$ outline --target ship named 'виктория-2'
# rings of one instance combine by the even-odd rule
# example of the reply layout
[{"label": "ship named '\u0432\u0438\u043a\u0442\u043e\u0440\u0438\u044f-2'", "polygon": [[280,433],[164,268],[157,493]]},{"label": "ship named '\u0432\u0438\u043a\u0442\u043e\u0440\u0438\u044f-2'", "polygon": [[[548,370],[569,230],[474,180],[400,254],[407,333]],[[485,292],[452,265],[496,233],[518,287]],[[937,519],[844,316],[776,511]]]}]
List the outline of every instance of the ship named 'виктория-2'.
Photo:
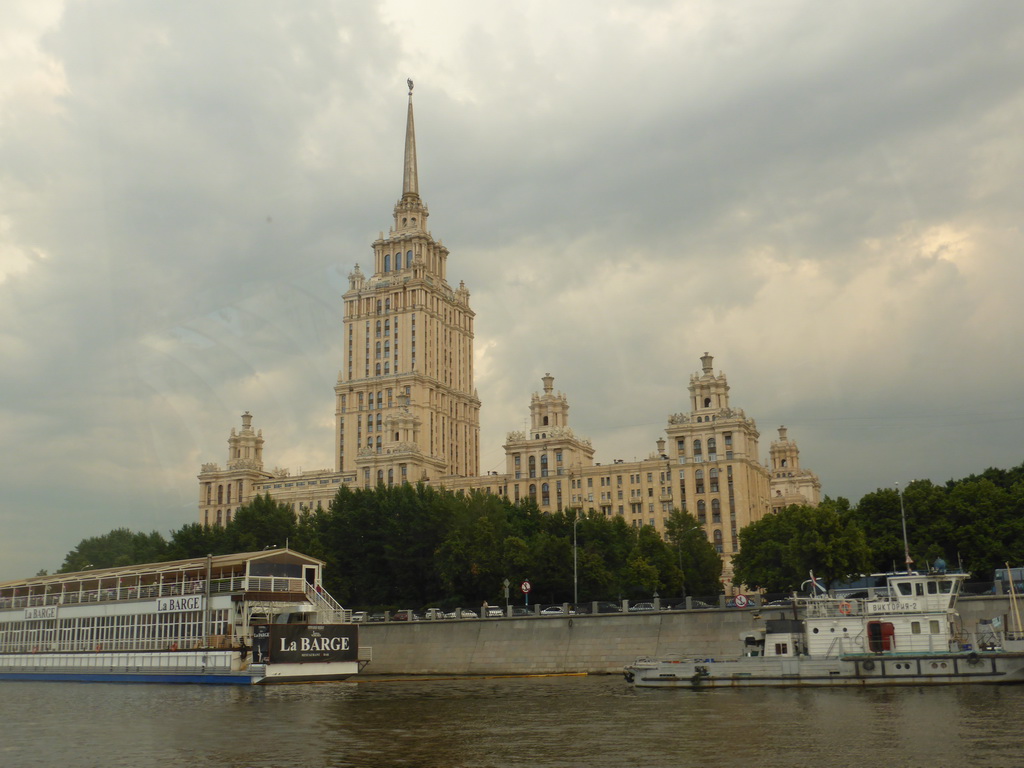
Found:
[{"label": "ship named '\u0432\u0438\u043a\u0442\u043e\u0440\u0438\u044f-2'", "polygon": [[966,634],[955,607],[966,573],[917,573],[889,574],[884,588],[870,591],[866,597],[831,595],[794,598],[791,617],[768,618],[764,627],[743,634],[744,655],[731,659],[639,659],[624,668],[625,679],[638,687],[706,688],[772,686],[987,684],[1024,683],[1024,634],[1014,602],[1017,628],[1003,630],[1000,625],[989,625],[985,632]]},{"label": "ship named '\u0432\u0438\u043a\u0442\u043e\u0440\u0438\u044f-2'", "polygon": [[321,585],[323,562],[287,548],[42,576],[0,584],[0,680],[31,680],[255,684],[346,679],[359,671],[370,658],[369,648],[359,648],[358,626],[351,621],[351,612],[341,607]]}]

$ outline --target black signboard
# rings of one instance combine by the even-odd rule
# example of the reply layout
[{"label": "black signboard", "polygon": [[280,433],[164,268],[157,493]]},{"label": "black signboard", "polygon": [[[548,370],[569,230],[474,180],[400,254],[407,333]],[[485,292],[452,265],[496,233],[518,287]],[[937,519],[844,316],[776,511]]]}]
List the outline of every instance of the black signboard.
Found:
[{"label": "black signboard", "polygon": [[256,663],[266,663],[267,661],[269,647],[270,625],[266,624],[253,625],[252,631],[253,649],[252,648],[253,660]]},{"label": "black signboard", "polygon": [[271,624],[269,641],[270,663],[296,663],[346,661],[354,661],[358,659],[358,627],[354,625],[316,624]]}]

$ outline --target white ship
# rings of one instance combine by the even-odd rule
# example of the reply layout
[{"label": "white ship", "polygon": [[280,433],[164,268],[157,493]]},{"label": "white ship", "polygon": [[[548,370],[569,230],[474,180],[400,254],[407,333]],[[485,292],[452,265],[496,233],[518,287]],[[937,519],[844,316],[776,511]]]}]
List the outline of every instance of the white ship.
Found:
[{"label": "white ship", "polygon": [[889,574],[885,588],[870,590],[866,597],[835,595],[794,598],[792,607],[778,611],[778,618],[768,618],[762,627],[742,635],[743,655],[730,659],[639,659],[624,668],[625,678],[636,686],[698,689],[730,687],[785,686],[999,684],[1024,682],[1024,638],[1015,599],[1011,601],[1016,619],[1016,629],[1005,629],[1002,617],[972,634],[965,632],[954,604],[967,574],[922,573]]},{"label": "white ship", "polygon": [[94,681],[247,684],[345,679],[358,672],[370,659],[370,648],[359,648],[358,627],[322,586],[323,562],[286,548],[265,551],[41,576],[0,584],[0,680]]}]

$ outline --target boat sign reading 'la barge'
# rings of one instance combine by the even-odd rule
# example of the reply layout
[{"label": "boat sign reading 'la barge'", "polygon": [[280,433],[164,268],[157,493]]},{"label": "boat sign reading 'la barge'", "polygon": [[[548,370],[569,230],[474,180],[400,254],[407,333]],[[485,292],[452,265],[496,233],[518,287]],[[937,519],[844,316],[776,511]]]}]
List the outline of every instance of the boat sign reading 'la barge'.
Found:
[{"label": "boat sign reading 'la barge'", "polygon": [[353,625],[288,624],[286,625],[270,625],[270,658],[273,663],[297,663],[353,661],[358,657],[357,627]]}]

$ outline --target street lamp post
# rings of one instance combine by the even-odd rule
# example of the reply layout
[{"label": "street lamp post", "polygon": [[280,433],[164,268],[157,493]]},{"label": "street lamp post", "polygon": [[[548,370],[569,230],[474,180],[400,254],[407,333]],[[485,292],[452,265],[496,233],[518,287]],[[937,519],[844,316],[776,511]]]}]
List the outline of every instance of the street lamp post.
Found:
[{"label": "street lamp post", "polygon": [[578,605],[578,567],[577,544],[577,527],[579,520],[578,513],[574,513],[573,534],[573,558],[574,580],[574,606]]}]

